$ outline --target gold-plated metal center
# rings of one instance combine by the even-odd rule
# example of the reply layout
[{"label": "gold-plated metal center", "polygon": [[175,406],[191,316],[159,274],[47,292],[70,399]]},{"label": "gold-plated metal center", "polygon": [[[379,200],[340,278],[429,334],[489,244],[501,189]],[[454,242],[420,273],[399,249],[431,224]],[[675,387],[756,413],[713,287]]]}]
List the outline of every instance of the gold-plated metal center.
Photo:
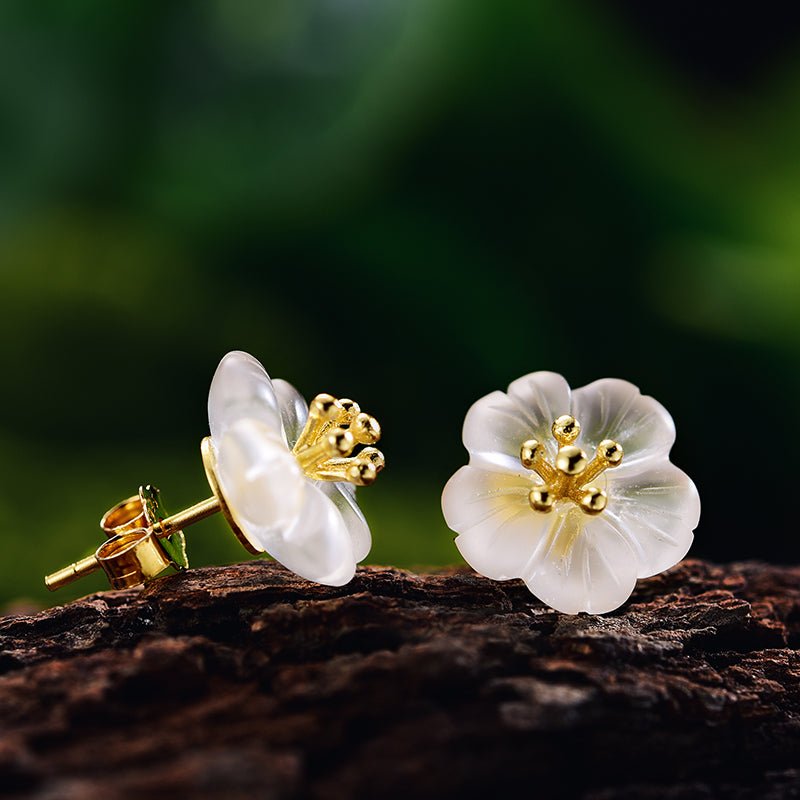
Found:
[{"label": "gold-plated metal center", "polygon": [[554,465],[549,462],[545,445],[534,438],[522,443],[520,450],[520,461],[525,468],[534,471],[545,484],[532,487],[529,496],[529,503],[534,510],[545,513],[551,511],[559,500],[570,500],[588,514],[599,514],[606,508],[608,499],[605,491],[591,484],[606,470],[618,466],[623,460],[623,449],[618,442],[608,439],[601,441],[591,461],[583,450],[574,444],[580,433],[581,425],[572,415],[561,415],[552,423],[552,434],[559,446]]},{"label": "gold-plated metal center", "polygon": [[[371,484],[385,465],[384,455],[373,446],[379,441],[381,433],[380,425],[375,418],[362,412],[356,401],[348,399],[337,399],[328,394],[320,394],[310,403],[308,419],[305,426],[293,448],[293,453],[306,475],[314,480],[345,481],[361,486]],[[358,452],[353,454],[357,445],[367,445]]]}]

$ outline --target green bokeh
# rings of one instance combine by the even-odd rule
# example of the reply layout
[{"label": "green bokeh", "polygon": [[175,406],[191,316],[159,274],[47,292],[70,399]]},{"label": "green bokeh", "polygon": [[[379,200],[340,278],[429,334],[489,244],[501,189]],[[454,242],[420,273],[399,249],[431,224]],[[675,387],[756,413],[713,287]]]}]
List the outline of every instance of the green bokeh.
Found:
[{"label": "green bokeh", "polygon": [[[0,601],[55,602],[42,586],[42,575],[87,553],[98,544],[97,520],[106,508],[151,481],[172,511],[207,496],[198,444],[207,431],[205,396],[217,360],[229,349],[247,349],[309,397],[322,390],[354,397],[383,423],[388,468],[376,486],[360,493],[375,536],[370,562],[419,567],[459,561],[439,509],[440,487],[466,457],[460,443],[461,420],[472,401],[533,369],[555,369],[576,386],[607,374],[631,379],[670,408],[679,429],[674,459],[696,479],[705,505],[694,553],[720,560],[748,557],[798,560],[793,507],[758,491],[779,447],[792,451],[791,423],[800,398],[800,104],[800,67],[790,48],[731,89],[702,82],[620,12],[565,2],[290,0],[269,3],[5,2],[0,8],[0,363],[4,374],[0,424]],[[188,533],[193,564],[233,562],[247,556],[217,518]],[[103,586],[97,576],[57,595],[59,601]]]}]

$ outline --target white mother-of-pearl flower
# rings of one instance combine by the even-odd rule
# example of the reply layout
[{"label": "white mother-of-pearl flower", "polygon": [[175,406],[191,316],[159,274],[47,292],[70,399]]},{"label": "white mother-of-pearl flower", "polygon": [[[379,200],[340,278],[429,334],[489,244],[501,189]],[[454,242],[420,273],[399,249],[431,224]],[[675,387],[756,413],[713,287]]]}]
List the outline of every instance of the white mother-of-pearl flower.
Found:
[{"label": "white mother-of-pearl flower", "polygon": [[[551,607],[566,613],[603,613],[615,609],[629,598],[637,579],[654,575],[678,563],[688,552],[700,514],[699,495],[690,477],[669,462],[669,452],[676,436],[672,418],[663,406],[628,382],[615,379],[602,379],[572,392],[562,376],[548,372],[534,372],[511,383],[506,394],[498,390],[477,401],[468,411],[463,428],[463,442],[470,455],[469,464],[456,472],[443,490],[442,507],[448,526],[458,534],[455,541],[464,559],[479,573],[496,580],[523,578],[531,592]],[[524,468],[520,461],[520,444],[533,438],[544,444],[552,461],[559,446],[550,433],[553,422],[564,413],[572,416],[581,423],[579,444],[588,453],[605,439],[616,440],[625,451],[621,465],[605,471],[592,483],[607,494],[607,507],[600,513],[590,516],[569,499],[560,499],[549,513],[533,510],[528,496],[533,486],[544,483],[536,473]]]},{"label": "white mother-of-pearl flower", "polygon": [[256,550],[266,552],[295,573],[314,582],[335,586],[343,585],[353,577],[358,562],[365,558],[371,547],[370,529],[355,500],[355,487],[348,483],[309,479],[291,451],[306,423],[308,406],[295,388],[287,382],[279,379],[272,381],[261,364],[248,353],[233,351],[222,359],[212,380],[208,403],[209,425],[217,462],[217,478],[233,519]]}]

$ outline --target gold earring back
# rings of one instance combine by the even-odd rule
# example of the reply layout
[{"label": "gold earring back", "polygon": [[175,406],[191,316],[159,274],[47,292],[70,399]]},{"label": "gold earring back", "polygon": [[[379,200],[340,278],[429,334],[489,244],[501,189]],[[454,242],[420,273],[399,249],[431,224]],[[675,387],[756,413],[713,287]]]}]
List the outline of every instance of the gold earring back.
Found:
[{"label": "gold earring back", "polygon": [[151,485],[141,486],[138,494],[121,501],[106,512],[100,520],[100,527],[107,538],[92,555],[80,560],[45,577],[45,586],[53,591],[101,569],[105,572],[113,588],[127,588],[138,585],[158,576],[170,567],[179,570],[188,568],[184,529],[221,511],[240,542],[252,553],[258,553],[248,541],[231,515],[220,489],[216,471],[216,460],[210,436],[201,441],[201,451],[207,479],[213,493],[211,497],[173,515],[167,515],[161,502],[159,489]]}]

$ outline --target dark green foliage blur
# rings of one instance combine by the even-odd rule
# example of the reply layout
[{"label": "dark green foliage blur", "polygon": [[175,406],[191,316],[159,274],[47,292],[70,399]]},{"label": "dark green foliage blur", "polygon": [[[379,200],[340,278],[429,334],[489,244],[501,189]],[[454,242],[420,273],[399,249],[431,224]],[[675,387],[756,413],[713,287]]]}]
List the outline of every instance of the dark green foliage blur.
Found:
[{"label": "dark green foliage blur", "polygon": [[[693,554],[719,560],[752,558],[795,562],[800,555],[792,481],[800,384],[800,70],[797,18],[787,9],[761,21],[727,6],[724,18],[688,3],[658,4],[660,17],[648,18],[649,4],[468,0],[220,0],[208,2],[11,1],[0,4],[0,454],[0,598],[55,602],[102,587],[99,577],[49,597],[41,577],[98,546],[100,513],[147,481],[157,484],[172,510],[207,496],[198,443],[207,431],[206,392],[218,359],[229,349],[247,349],[309,396],[323,390],[354,397],[382,421],[388,466],[377,485],[360,493],[375,539],[369,561],[419,567],[459,561],[439,509],[440,487],[465,458],[459,435],[464,413],[475,399],[531,370],[556,369],[576,387],[603,376],[625,377],[662,401],[677,420],[674,461],[694,477],[704,503]],[[247,557],[217,518],[188,533],[193,564],[222,563]]]}]

